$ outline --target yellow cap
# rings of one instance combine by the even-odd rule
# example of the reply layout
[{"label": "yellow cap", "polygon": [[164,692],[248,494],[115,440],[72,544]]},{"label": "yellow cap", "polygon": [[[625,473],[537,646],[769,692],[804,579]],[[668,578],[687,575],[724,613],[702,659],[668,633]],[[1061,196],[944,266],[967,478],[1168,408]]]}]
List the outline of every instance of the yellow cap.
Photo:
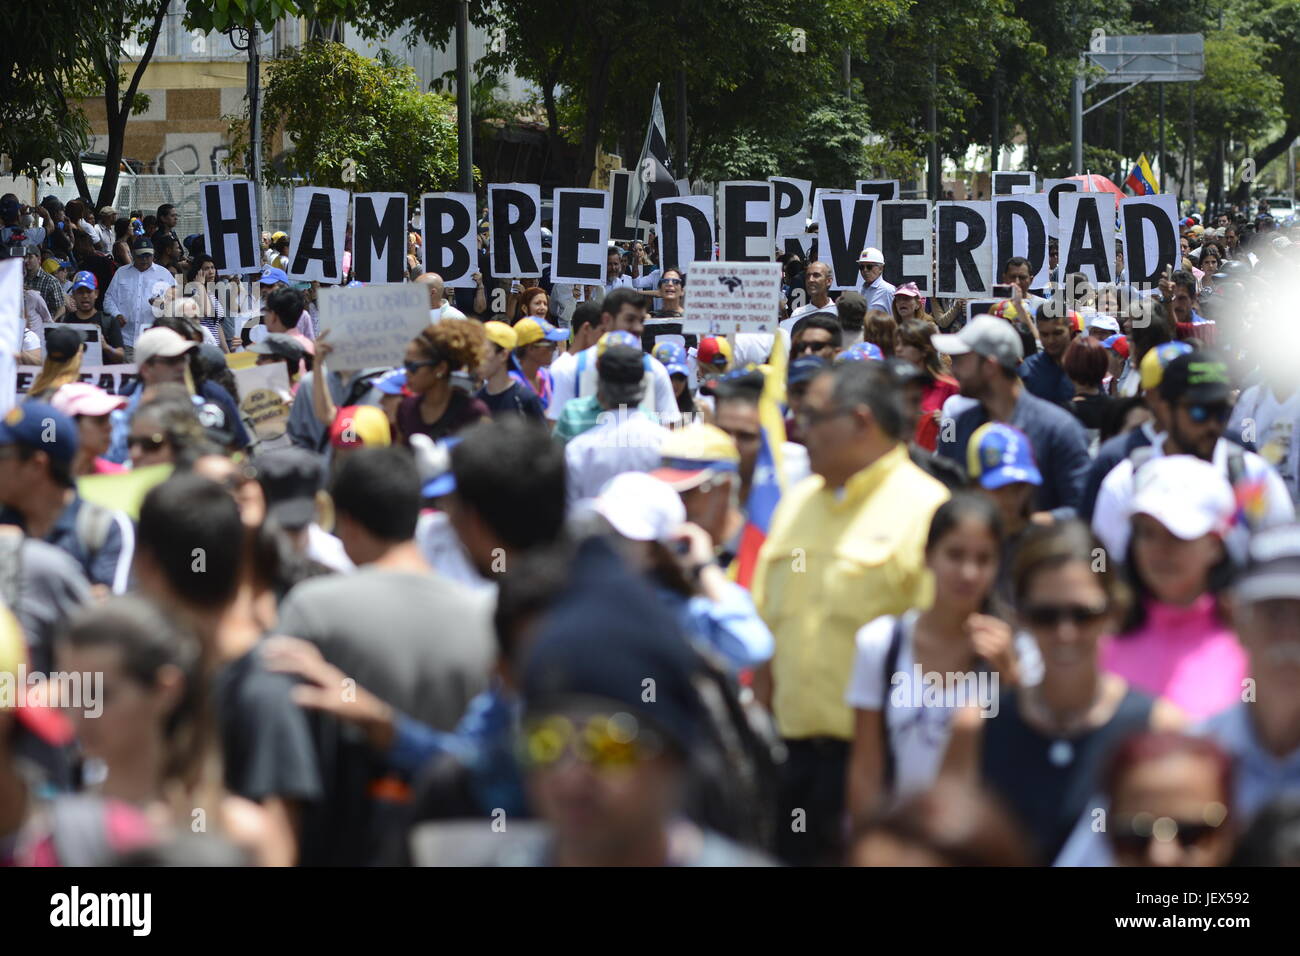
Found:
[{"label": "yellow cap", "polygon": [[361,446],[374,447],[388,446],[392,444],[391,428],[386,414],[379,407],[362,405],[339,408],[330,430],[330,438],[332,446],[341,448]]},{"label": "yellow cap", "polygon": [[1143,391],[1150,391],[1158,388],[1163,379],[1163,373],[1168,364],[1181,355],[1192,351],[1192,347],[1185,342],[1165,342],[1151,349],[1143,356],[1139,366],[1140,384]]},{"label": "yellow cap", "polygon": [[48,258],[43,261],[42,266],[43,270],[49,274],[52,275],[56,273],[60,267],[60,264],[58,260],[52,258]]},{"label": "yellow cap", "polygon": [[567,332],[552,325],[544,319],[531,316],[526,316],[515,323],[513,329],[517,338],[517,346],[521,347],[545,340],[555,342],[565,341],[568,337]]},{"label": "yellow cap", "polygon": [[711,424],[695,423],[684,428],[670,432],[660,445],[661,464],[652,474],[681,491],[694,487],[716,473],[736,473],[739,469],[740,457],[734,442],[726,432]]},{"label": "yellow cap", "polygon": [[505,350],[512,350],[518,347],[518,337],[515,329],[505,323],[498,321],[487,321],[483,326],[488,339]]}]

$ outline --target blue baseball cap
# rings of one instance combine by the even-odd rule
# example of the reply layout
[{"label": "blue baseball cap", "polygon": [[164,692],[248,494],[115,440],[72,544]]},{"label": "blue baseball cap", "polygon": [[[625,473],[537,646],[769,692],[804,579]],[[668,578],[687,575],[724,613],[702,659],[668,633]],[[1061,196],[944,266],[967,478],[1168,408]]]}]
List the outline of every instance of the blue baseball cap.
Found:
[{"label": "blue baseball cap", "polygon": [[0,423],[0,445],[20,445],[44,451],[54,460],[69,463],[74,459],[78,446],[78,431],[73,419],[44,402],[29,401],[13,407]]},{"label": "blue baseball cap", "polygon": [[1042,476],[1036,465],[1031,443],[1027,435],[1012,426],[991,421],[981,426],[972,434],[967,451],[968,476],[979,481],[982,487],[992,490],[1014,483],[1026,483],[1037,486],[1043,484]]},{"label": "blue baseball cap", "polygon": [[407,377],[407,370],[403,367],[390,370],[373,381],[373,386],[385,395],[401,395],[405,386]]},{"label": "blue baseball cap", "polygon": [[822,371],[830,368],[830,364],[820,356],[806,355],[799,358],[790,363],[787,374],[787,385],[800,384],[810,380]]},{"label": "blue baseball cap", "polygon": [[82,270],[76,273],[71,286],[70,291],[74,292],[80,289],[89,289],[93,291],[97,291],[97,278],[92,272]]},{"label": "blue baseball cap", "polygon": [[884,361],[883,351],[875,343],[862,342],[854,345],[840,354],[837,358],[837,362],[852,361]]},{"label": "blue baseball cap", "polygon": [[661,342],[655,346],[652,352],[653,357],[664,365],[670,375],[677,374],[689,376],[686,351],[683,345],[672,342]]},{"label": "blue baseball cap", "polygon": [[280,283],[289,284],[290,280],[286,273],[281,269],[273,267],[267,267],[263,271],[259,282],[264,285],[272,285]]}]

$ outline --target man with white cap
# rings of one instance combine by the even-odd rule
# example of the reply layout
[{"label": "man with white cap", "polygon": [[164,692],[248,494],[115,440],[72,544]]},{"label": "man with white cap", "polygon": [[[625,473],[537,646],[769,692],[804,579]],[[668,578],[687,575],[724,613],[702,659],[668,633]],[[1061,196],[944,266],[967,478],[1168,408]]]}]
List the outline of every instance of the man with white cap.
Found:
[{"label": "man with white cap", "polygon": [[[957,334],[939,334],[931,338],[938,352],[953,356],[952,372],[959,382],[962,396],[975,399],[980,403],[941,423],[937,453],[964,466],[967,459],[967,446],[974,431],[990,420],[1008,423],[1028,436],[1045,478],[1035,498],[1037,510],[1073,509],[1079,504],[1090,461],[1086,432],[1071,413],[1030,393],[1017,373],[1024,354],[1020,336],[1008,320],[980,314]],[[1063,510],[1058,517],[1072,516]]]},{"label": "man with white cap", "polygon": [[884,258],[880,250],[874,247],[868,247],[862,251],[858,259],[859,268],[861,276],[857,289],[868,301],[868,310],[879,310],[892,315],[892,305],[896,287],[882,278]]}]

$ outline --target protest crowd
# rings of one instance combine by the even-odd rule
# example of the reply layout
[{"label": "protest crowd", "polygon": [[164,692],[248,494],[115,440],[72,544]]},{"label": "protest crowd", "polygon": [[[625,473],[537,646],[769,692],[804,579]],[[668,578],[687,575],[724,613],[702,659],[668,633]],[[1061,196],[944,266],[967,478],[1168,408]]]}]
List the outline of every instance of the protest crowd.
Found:
[{"label": "protest crowd", "polygon": [[[1251,206],[1178,220],[1179,255],[1151,284],[1128,286],[1121,255],[1106,283],[1069,271],[1053,238],[1045,267],[1016,255],[999,262],[988,302],[926,295],[916,283],[890,284],[880,248],[862,249],[856,287],[840,288],[833,264],[779,248],[781,299],[764,332],[699,328],[692,320],[691,262],[664,259],[657,236],[608,244],[602,283],[552,282],[551,227],[543,228],[540,275],[494,276],[488,219],[476,223],[473,280],[452,288],[426,266],[423,231],[409,222],[396,294],[419,290],[416,321],[378,364],[359,364],[366,344],[322,320],[331,297],[380,287],[355,278],[350,226],[336,283],[297,280],[289,235],[260,233],[260,272],[225,276],[202,234],[178,237],[175,210],[95,210],[82,200],[29,207],[0,197],[0,249],[22,264],[20,390],[0,429],[0,865],[1238,866],[1300,863],[1300,336],[1289,312],[1300,289],[1300,234]],[[132,365],[128,380],[81,373]]]}]

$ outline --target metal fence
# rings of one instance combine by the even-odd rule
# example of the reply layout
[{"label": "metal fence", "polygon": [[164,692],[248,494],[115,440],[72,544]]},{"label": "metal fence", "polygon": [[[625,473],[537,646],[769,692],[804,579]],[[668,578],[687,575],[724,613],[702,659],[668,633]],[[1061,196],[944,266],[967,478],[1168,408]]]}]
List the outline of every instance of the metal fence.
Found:
[{"label": "metal fence", "polygon": [[[244,177],[206,174],[192,175],[149,175],[121,176],[114,205],[123,214],[132,210],[140,210],[146,215],[154,215],[159,205],[166,203],[174,205],[178,214],[177,235],[183,238],[189,235],[202,233],[200,183]],[[278,230],[289,231],[292,218],[292,186],[264,186],[261,191],[259,214],[262,231],[273,232]]]}]

